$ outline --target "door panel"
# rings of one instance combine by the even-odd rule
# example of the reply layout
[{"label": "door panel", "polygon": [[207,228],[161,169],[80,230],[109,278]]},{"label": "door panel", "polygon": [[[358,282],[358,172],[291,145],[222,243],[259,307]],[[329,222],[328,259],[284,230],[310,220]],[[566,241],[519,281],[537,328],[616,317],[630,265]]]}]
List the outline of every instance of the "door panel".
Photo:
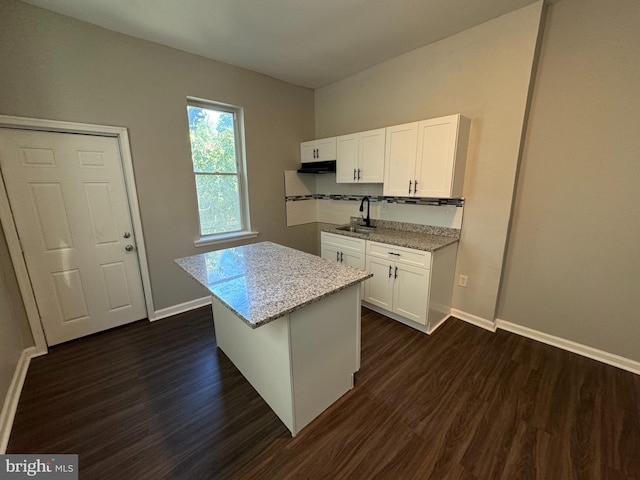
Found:
[{"label": "door panel", "polygon": [[23,165],[28,166],[55,166],[55,156],[54,154],[53,149],[20,147],[20,157]]},{"label": "door panel", "polygon": [[107,292],[107,297],[109,301],[109,310],[112,311],[120,308],[127,307],[132,305],[124,262],[116,262],[114,263],[101,265],[102,271],[104,278],[104,282]]},{"label": "door panel", "polygon": [[95,241],[95,245],[111,244],[119,242],[118,232],[116,231],[111,191],[109,184],[90,183],[85,185],[85,191],[89,213],[91,219]]},{"label": "door panel", "polygon": [[337,136],[336,143],[337,147],[336,174],[336,183],[357,183],[358,153],[358,135],[356,134]]},{"label": "door panel", "polygon": [[429,288],[430,271],[422,268],[418,268],[408,265],[396,264],[394,275],[397,275],[394,286],[393,305],[393,312],[397,314],[421,324],[426,324],[426,318]]},{"label": "door panel", "polygon": [[34,214],[37,224],[37,229],[42,240],[44,251],[50,252],[68,248],[73,248],[73,240],[69,225],[63,195],[60,183],[37,183],[28,185]]},{"label": "door panel", "polygon": [[146,311],[137,254],[135,250],[126,252],[125,245],[135,246],[135,238],[124,238],[124,232],[133,232],[118,143],[115,138],[98,136],[8,129],[0,128],[0,164],[26,263],[48,344],[52,345],[144,318]]},{"label": "door panel", "polygon": [[57,302],[60,312],[62,322],[67,322],[75,320],[84,319],[89,316],[85,292],[79,268],[51,274]]},{"label": "door panel", "polygon": [[450,196],[452,187],[457,123],[449,117],[445,119],[424,121],[420,123],[418,135],[418,149],[416,167],[416,177],[419,183],[416,195],[420,197],[432,197],[437,198]]},{"label": "door panel", "polygon": [[385,145],[385,139],[386,129],[379,129],[370,131],[359,133],[359,162],[361,170],[360,182],[365,183],[383,183],[384,179]]},{"label": "door panel", "polygon": [[369,302],[380,307],[390,311],[392,310],[393,292],[393,278],[389,276],[390,262],[381,259],[373,258],[367,258],[366,263],[367,267],[367,271],[372,273],[373,277],[365,280],[365,301]]},{"label": "door panel", "polygon": [[408,196],[412,193],[409,190],[409,181],[413,182],[415,178],[415,167],[417,142],[418,122],[410,123],[386,128],[385,154],[384,165],[385,170],[384,179],[383,192],[385,196]]},{"label": "door panel", "polygon": [[365,257],[363,253],[357,252],[353,252],[343,249],[341,258],[343,263],[347,265],[361,270],[365,270]]}]

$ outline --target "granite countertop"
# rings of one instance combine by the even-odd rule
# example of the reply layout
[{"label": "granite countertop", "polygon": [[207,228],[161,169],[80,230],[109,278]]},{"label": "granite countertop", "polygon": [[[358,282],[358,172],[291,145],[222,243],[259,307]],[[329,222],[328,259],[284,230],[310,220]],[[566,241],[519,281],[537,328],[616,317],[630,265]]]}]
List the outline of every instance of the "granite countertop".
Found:
[{"label": "granite countertop", "polygon": [[334,226],[323,227],[322,231],[329,233],[378,242],[403,247],[424,251],[433,252],[459,241],[459,234],[460,230],[451,228],[424,225],[420,225],[389,221],[376,220],[372,220],[371,224],[377,227],[370,233],[366,234],[342,230],[338,230],[338,227]]},{"label": "granite countertop", "polygon": [[371,277],[369,273],[271,242],[263,242],[244,246],[232,248],[176,259],[176,263],[197,281],[204,286],[221,302],[252,328],[258,327]]}]

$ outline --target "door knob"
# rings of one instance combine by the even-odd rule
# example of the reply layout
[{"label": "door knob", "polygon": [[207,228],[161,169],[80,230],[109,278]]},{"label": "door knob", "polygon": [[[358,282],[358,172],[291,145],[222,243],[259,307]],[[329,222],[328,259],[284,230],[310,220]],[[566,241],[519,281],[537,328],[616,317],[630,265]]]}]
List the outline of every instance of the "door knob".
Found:
[{"label": "door knob", "polygon": [[134,246],[130,244],[129,244],[125,246],[125,250],[128,252],[130,252],[134,250]]},{"label": "door knob", "polygon": [[124,232],[123,235],[124,238],[129,238],[131,237],[131,233],[129,232]]}]

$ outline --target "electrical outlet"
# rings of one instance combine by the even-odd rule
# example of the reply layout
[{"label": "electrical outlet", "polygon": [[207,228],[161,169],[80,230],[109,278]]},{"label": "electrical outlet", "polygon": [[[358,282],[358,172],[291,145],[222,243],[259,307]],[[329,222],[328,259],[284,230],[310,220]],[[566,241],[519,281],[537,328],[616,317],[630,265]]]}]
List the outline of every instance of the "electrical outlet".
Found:
[{"label": "electrical outlet", "polygon": [[459,280],[458,285],[462,287],[467,287],[468,277],[467,275],[461,275],[463,274],[459,275]]}]

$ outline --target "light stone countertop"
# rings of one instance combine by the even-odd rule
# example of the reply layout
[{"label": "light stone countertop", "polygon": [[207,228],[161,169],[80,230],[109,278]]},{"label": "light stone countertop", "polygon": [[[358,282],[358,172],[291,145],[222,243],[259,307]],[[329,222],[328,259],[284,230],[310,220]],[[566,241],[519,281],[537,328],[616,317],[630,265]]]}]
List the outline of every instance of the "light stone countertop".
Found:
[{"label": "light stone countertop", "polygon": [[232,248],[176,259],[175,262],[193,278],[205,287],[228,308],[252,328],[258,327],[337,292],[370,278],[372,274],[287,247],[270,242],[263,242],[254,244]]},{"label": "light stone countertop", "polygon": [[329,233],[372,241],[429,252],[433,252],[459,241],[459,230],[451,228],[420,225],[389,221],[376,220],[372,219],[371,223],[377,227],[370,233],[366,234],[348,231],[339,230],[334,226],[323,227],[322,231]]}]

